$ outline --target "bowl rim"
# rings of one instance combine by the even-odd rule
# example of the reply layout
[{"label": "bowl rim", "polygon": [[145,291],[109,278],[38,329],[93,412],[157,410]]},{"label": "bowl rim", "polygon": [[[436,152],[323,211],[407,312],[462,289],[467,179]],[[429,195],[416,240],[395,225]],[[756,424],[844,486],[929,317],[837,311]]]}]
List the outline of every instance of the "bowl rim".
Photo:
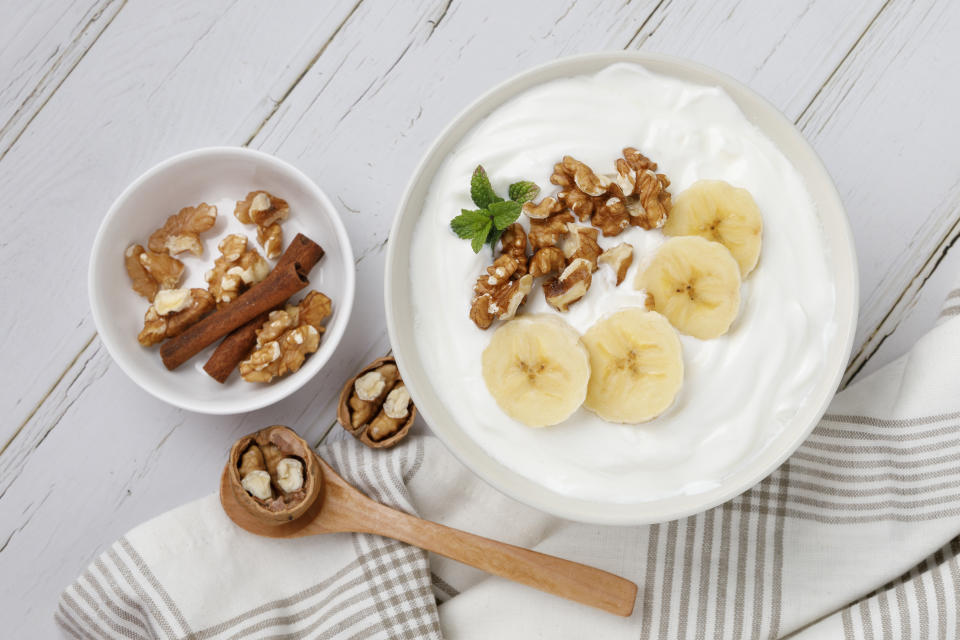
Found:
[{"label": "bowl rim", "polygon": [[[338,210],[323,190],[305,173],[291,164],[265,152],[245,147],[223,145],[197,148],[176,154],[154,165],[139,175],[120,193],[109,207],[98,228],[91,247],[87,275],[88,299],[97,334],[115,363],[138,386],[160,400],[179,408],[207,415],[233,415],[253,411],[274,404],[299,390],[323,368],[335,351],[347,328],[353,308],[355,293],[355,264],[352,246]],[[302,368],[311,367],[304,375],[286,378],[284,386],[267,387],[239,402],[211,402],[169,393],[153,385],[149,376],[141,375],[122,355],[121,347],[110,334],[102,329],[108,321],[98,301],[101,287],[95,276],[102,260],[106,259],[106,249],[103,245],[105,232],[118,216],[121,209],[143,184],[174,165],[198,158],[207,158],[214,161],[225,156],[246,156],[291,176],[316,198],[328,214],[338,244],[342,252],[345,268],[344,295],[340,305],[344,319],[324,332],[323,343],[333,345],[323,353],[316,352]]]},{"label": "bowl rim", "polygon": [[[665,522],[700,513],[742,494],[772,473],[802,444],[824,415],[842,378],[853,345],[859,302],[859,281],[855,249],[850,225],[838,191],[820,158],[792,122],[764,98],[730,76],[701,64],[672,56],[632,51],[613,51],[564,57],[535,67],[501,82],[469,104],[444,128],[425,153],[409,181],[392,224],[385,262],[384,298],[388,332],[396,361],[413,399],[433,432],[464,465],[503,494],[546,512],[571,520],[608,525],[638,525]],[[723,89],[737,104],[749,121],[760,128],[799,172],[817,208],[827,245],[828,260],[841,262],[840,273],[834,273],[836,293],[834,357],[794,419],[760,451],[750,463],[727,476],[718,487],[698,494],[682,494],[648,502],[626,503],[601,503],[559,494],[503,465],[458,427],[426,379],[419,380],[414,370],[421,365],[415,341],[406,344],[400,336],[401,292],[408,288],[409,252],[398,239],[406,226],[415,225],[420,213],[411,213],[411,201],[426,178],[432,179],[452,147],[493,110],[525,90],[549,80],[591,73],[618,62],[638,63],[653,72]],[[423,175],[436,162],[430,177]],[[834,247],[840,247],[839,255],[831,255]],[[406,308],[413,311],[408,299]]]}]

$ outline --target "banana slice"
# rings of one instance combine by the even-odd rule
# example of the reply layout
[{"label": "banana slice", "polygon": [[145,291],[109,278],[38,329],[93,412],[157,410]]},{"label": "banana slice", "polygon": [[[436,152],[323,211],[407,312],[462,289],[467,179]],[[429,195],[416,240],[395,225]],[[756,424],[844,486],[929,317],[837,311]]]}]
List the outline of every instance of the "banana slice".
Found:
[{"label": "banana slice", "polygon": [[622,423],[637,423],[647,421],[657,416],[670,407],[683,382],[683,365],[681,343],[675,330],[661,314],[639,308],[630,308],[615,313],[601,320],[591,327],[582,338],[589,352],[591,373],[585,405],[605,420]]},{"label": "banana slice", "polygon": [[513,418],[530,427],[542,427],[562,422],[580,407],[586,396],[590,370],[589,358],[578,333],[563,320],[548,315],[530,315],[509,320],[496,330],[482,355],[482,373],[487,387],[503,411]]},{"label": "banana slice", "polygon": [[740,298],[740,272],[736,261],[724,245],[696,236],[685,236],[668,239],[657,251],[647,268],[638,275],[635,283],[636,289],[645,289],[652,301],[651,307],[662,314],[682,333],[702,339],[710,339],[725,334],[738,313]]},{"label": "banana slice", "polygon": [[667,236],[682,236],[693,235],[724,244],[737,261],[742,278],[747,276],[756,266],[761,248],[762,226],[762,215],[749,191],[735,187],[726,182],[717,180],[700,180],[674,198],[672,209],[662,229]]}]

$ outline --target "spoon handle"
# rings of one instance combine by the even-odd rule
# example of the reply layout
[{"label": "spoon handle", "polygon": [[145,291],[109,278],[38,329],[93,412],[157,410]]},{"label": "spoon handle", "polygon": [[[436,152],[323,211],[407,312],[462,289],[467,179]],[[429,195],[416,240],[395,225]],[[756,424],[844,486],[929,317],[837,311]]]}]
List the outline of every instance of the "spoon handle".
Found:
[{"label": "spoon handle", "polygon": [[484,571],[555,595],[622,616],[630,616],[633,610],[638,587],[632,582],[606,571],[447,527],[377,504],[376,515],[368,512],[363,528],[368,532],[399,540],[436,553]]}]

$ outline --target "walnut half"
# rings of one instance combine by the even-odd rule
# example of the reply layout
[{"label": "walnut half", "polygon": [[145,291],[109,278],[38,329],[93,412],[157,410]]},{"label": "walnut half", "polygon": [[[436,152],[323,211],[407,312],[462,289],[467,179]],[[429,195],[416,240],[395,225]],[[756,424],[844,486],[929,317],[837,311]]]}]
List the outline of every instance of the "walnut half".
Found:
[{"label": "walnut half", "polygon": [[285,426],[275,425],[239,439],[231,449],[226,471],[232,495],[242,507],[266,524],[277,525],[290,521],[302,515],[319,496],[322,484],[323,475],[317,458],[309,445],[292,430]]},{"label": "walnut half", "polygon": [[290,209],[286,201],[263,190],[249,192],[244,200],[236,202],[234,214],[239,221],[245,224],[255,224],[257,228],[257,238],[259,243],[263,248],[267,258],[274,259],[282,253],[282,232],[280,224],[288,218]]},{"label": "walnut half", "polygon": [[346,382],[339,397],[338,420],[341,426],[366,445],[375,448],[383,448],[393,446],[407,434],[416,417],[416,408],[392,358],[388,356],[366,366],[355,376]]},{"label": "walnut half", "polygon": [[509,255],[503,254],[487,270],[487,275],[479,277],[474,289],[475,295],[470,306],[470,318],[478,328],[487,329],[496,319],[505,320],[514,316],[517,310],[531,290],[533,283],[533,276],[527,273],[518,279],[512,278],[518,267],[517,261]]},{"label": "walnut half", "polygon": [[148,247],[152,251],[158,253],[167,253],[174,255],[188,251],[199,257],[203,252],[203,247],[199,240],[199,234],[208,230],[215,224],[217,213],[217,207],[205,203],[201,203],[194,207],[185,207],[176,214],[170,216],[161,228],[156,230],[149,238]]},{"label": "walnut half", "polygon": [[138,336],[139,343],[145,347],[157,344],[168,338],[178,335],[197,322],[213,310],[215,303],[210,293],[203,289],[196,288],[192,289],[184,289],[162,290],[158,292],[153,302],[145,314],[144,327]]},{"label": "walnut half", "polygon": [[185,268],[181,261],[169,255],[145,250],[140,244],[134,244],[127,248],[124,255],[125,266],[135,292],[153,302],[154,298],[159,290],[176,288],[179,283]]},{"label": "walnut half", "polygon": [[616,278],[616,285],[620,285],[626,277],[627,272],[633,261],[633,246],[627,243],[621,243],[603,252],[599,257],[597,261],[599,265],[606,265],[610,266],[614,273]]},{"label": "walnut half", "polygon": [[579,258],[572,261],[559,276],[548,281],[543,284],[544,295],[548,303],[559,311],[563,312],[567,311],[569,306],[582,298],[588,290],[592,282],[592,272],[594,268],[590,261],[584,258]]}]

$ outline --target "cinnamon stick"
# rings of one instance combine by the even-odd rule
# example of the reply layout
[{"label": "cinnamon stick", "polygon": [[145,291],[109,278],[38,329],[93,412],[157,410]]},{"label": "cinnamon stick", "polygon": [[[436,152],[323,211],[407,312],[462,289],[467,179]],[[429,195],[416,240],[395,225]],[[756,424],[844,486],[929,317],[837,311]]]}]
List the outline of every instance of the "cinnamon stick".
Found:
[{"label": "cinnamon stick", "polygon": [[279,269],[290,263],[299,263],[307,274],[323,257],[324,253],[323,248],[304,234],[298,233],[278,260],[274,270]]},{"label": "cinnamon stick", "polygon": [[[208,374],[220,383],[224,383],[232,372],[249,353],[256,343],[256,332],[266,321],[270,311],[266,311],[244,324],[225,337],[203,367]],[[324,255],[324,251],[319,245],[302,234],[297,234],[278,261],[275,270],[279,269],[290,263],[299,263],[305,274],[309,272]]]},{"label": "cinnamon stick", "polygon": [[203,368],[212,378],[221,383],[225,383],[232,372],[247,355],[256,344],[257,332],[268,319],[269,311],[261,314],[232,332],[223,339],[205,364]]},{"label": "cinnamon stick", "polygon": [[170,370],[175,369],[212,343],[261,314],[285,302],[289,297],[309,284],[306,274],[298,263],[294,262],[274,269],[264,280],[250,288],[230,304],[208,316],[179,335],[166,341],[161,347],[160,352],[164,365]]}]

